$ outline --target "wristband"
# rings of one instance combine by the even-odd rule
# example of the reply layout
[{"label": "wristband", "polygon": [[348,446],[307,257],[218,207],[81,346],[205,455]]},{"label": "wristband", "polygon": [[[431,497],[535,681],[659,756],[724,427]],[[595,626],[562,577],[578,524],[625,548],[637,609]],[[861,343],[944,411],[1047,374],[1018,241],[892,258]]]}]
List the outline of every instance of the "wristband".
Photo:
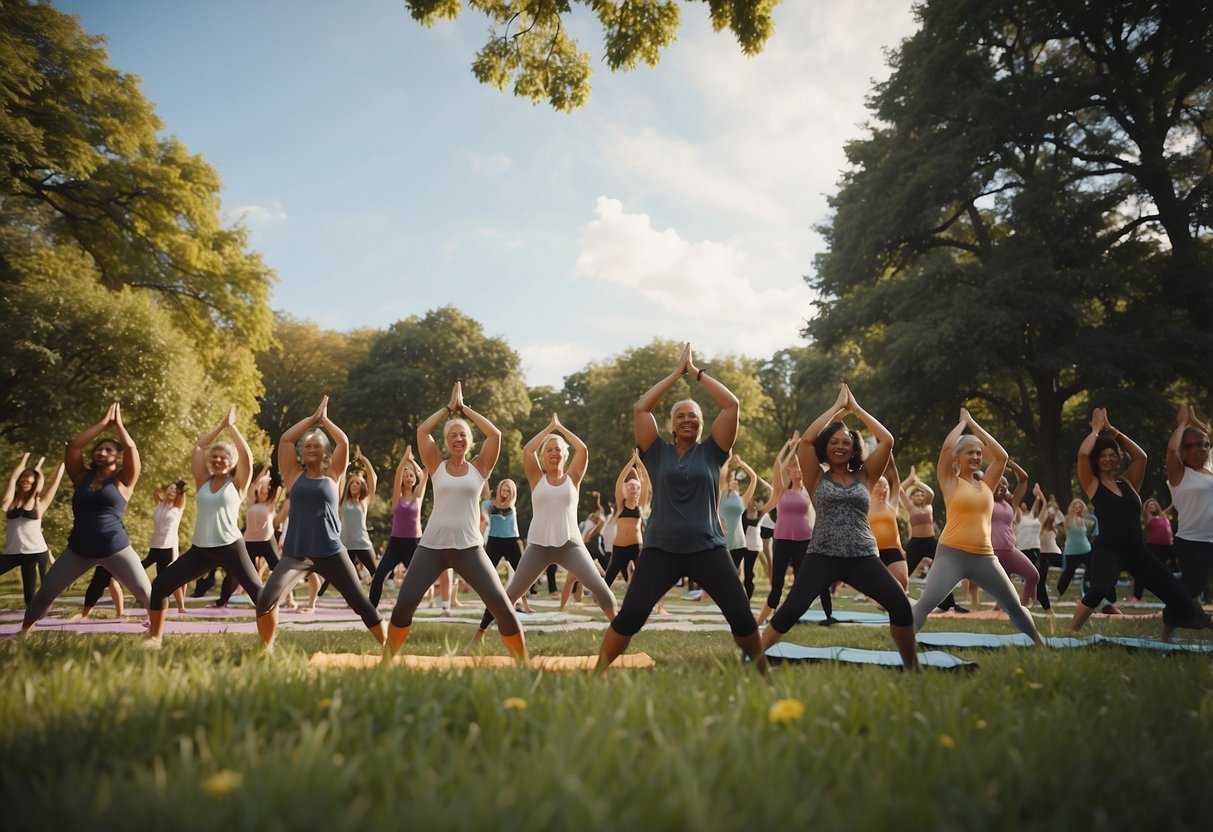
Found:
[{"label": "wristband", "polygon": [[696,382],[700,381],[706,369],[702,368],[697,372],[696,377]]}]

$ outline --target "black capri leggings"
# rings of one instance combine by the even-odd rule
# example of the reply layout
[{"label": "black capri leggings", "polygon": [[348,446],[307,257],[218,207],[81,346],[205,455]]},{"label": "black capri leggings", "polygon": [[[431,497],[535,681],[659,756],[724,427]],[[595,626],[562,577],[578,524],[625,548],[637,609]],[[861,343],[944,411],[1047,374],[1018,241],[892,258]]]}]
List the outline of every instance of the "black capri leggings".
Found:
[{"label": "black capri leggings", "polygon": [[891,626],[912,626],[914,621],[910,602],[900,584],[877,556],[854,557],[832,557],[817,553],[808,553],[789,593],[787,602],[773,614],[770,626],[781,634],[788,632],[809,608],[814,598],[819,596],[837,581],[843,581],[871,598],[888,612]]},{"label": "black capri leggings", "polygon": [[689,553],[674,553],[647,546],[640,555],[621,609],[610,625],[618,634],[630,637],[640,630],[657,603],[680,578],[685,577],[696,582],[706,591],[721,610],[736,638],[748,637],[757,631],[757,624],[729,553],[724,547]]},{"label": "black capri leggings", "polygon": [[488,536],[485,539],[485,551],[495,569],[503,558],[507,561],[512,569],[517,570],[523,550],[521,538],[512,538]]},{"label": "black capri leggings", "polygon": [[166,600],[176,589],[205,574],[215,567],[223,568],[228,576],[232,576],[245,590],[251,600],[256,604],[262,587],[262,583],[250,559],[243,538],[238,538],[233,542],[217,547],[192,546],[187,552],[158,573],[152,584],[148,609],[163,610],[167,607]]},{"label": "black capri leggings", "polygon": [[755,565],[759,551],[742,547],[730,550],[730,555],[734,563],[734,569],[741,569],[744,563],[744,572],[743,585],[748,599],[752,598],[755,588]]},{"label": "black capri leggings", "polygon": [[[352,564],[355,568],[355,573],[357,576],[357,563],[361,562],[373,579],[373,575],[377,570],[377,564],[374,557],[375,553],[370,549],[357,549],[353,550],[347,550],[347,554]],[[318,595],[323,595],[331,583],[327,580],[324,580],[318,592]]]},{"label": "black capri leggings", "polygon": [[383,588],[386,578],[392,574],[398,565],[403,565],[406,569],[410,566],[413,555],[419,542],[419,538],[393,537],[389,539],[388,544],[378,565],[375,569],[369,592],[369,599],[377,608],[380,602]]},{"label": "black capri leggings", "polygon": [[767,601],[767,606],[773,609],[777,608],[781,602],[785,578],[788,567],[792,568],[794,580],[798,575],[806,553],[809,540],[788,540],[775,538],[773,542],[772,573],[770,577],[771,583],[771,588]]},{"label": "black capri leggings", "polygon": [[1143,545],[1110,546],[1106,541],[1097,544],[1090,553],[1090,587],[1083,595],[1082,604],[1096,610],[1103,599],[1113,592],[1122,569],[1127,570],[1166,605],[1163,611],[1164,622],[1173,627],[1193,627],[1200,616],[1200,608],[1188,595],[1180,581]]},{"label": "black capri leggings", "polygon": [[45,575],[46,569],[49,562],[49,550],[41,553],[29,554],[13,554],[0,556],[0,576],[20,566],[24,602],[27,607],[33,599],[37,587],[38,575]]},{"label": "black capri leggings", "polygon": [[627,568],[630,564],[633,572],[640,552],[639,544],[622,545],[617,544],[613,547],[610,560],[605,571],[604,578],[609,588],[617,576],[623,575],[626,584],[630,580]]},{"label": "black capri leggings", "polygon": [[292,588],[309,573],[313,571],[332,583],[355,613],[359,615],[368,628],[377,627],[383,619],[363,591],[350,558],[343,551],[334,555],[314,558],[283,556],[271,574],[257,601],[256,610],[259,617],[272,611]]},{"label": "black capri leggings", "polygon": [[1182,575],[1182,584],[1189,597],[1198,598],[1208,591],[1211,572],[1213,568],[1213,543],[1175,538],[1172,552],[1180,564]]}]

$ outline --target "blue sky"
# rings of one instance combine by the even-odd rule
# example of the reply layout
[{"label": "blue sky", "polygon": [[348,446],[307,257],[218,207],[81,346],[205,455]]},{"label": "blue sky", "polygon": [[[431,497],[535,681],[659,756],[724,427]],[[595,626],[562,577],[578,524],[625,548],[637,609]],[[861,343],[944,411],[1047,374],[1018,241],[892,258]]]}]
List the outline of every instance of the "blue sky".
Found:
[{"label": "blue sky", "polygon": [[784,1],[776,10],[776,32],[762,54],[746,59],[729,33],[712,33],[705,4],[683,5],[683,31],[658,68],[611,74],[602,61],[601,36],[582,12],[572,30],[595,64],[589,104],[570,116],[476,83],[469,69],[475,52],[487,38],[488,20],[472,11],[428,30],[412,21],[400,0],[55,0],[56,8],[78,15],[86,32],[105,35],[112,66],[137,75],[167,129],[220,170],[225,214],[248,225],[252,245],[278,275],[272,306],[330,329],[378,327],[452,303],[520,353],[528,383],[560,386],[565,375],[658,337],[692,341],[699,354],[741,354],[762,358],[795,344],[814,299],[803,281],[823,243],[812,227],[827,219],[826,197],[836,189],[846,140],[859,137],[871,84],[888,76],[884,53],[914,31],[909,0]]}]

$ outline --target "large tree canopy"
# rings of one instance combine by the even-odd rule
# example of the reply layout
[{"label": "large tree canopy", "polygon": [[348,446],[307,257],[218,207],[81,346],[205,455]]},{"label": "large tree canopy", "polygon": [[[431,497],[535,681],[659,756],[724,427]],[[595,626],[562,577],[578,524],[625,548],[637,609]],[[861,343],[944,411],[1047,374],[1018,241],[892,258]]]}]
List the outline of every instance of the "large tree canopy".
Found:
[{"label": "large tree canopy", "polygon": [[[87,36],[74,19],[45,4],[4,0],[0,7],[0,301],[7,332],[0,342],[0,450],[45,452],[52,465],[59,461],[65,441],[98,420],[112,400],[122,401],[125,420],[142,451],[147,489],[141,488],[127,516],[137,534],[150,518],[152,484],[176,480],[188,471],[189,452],[196,437],[235,402],[241,420],[251,420],[261,386],[253,354],[269,342],[271,316],[267,301],[273,276],[247,247],[245,229],[221,223],[218,174],[199,156],[189,154],[177,139],[158,136],[161,125],[134,78],[110,67],[100,39]],[[66,519],[55,515],[47,522],[53,538]]]},{"label": "large tree canopy", "polygon": [[175,137],[157,135],[162,125],[139,89],[138,79],[110,67],[100,38],[87,36],[74,19],[45,4],[6,0],[0,20],[0,147],[0,273],[8,282],[14,279],[11,257],[47,245],[72,246],[87,254],[97,282],[113,292],[135,291],[146,295],[169,314],[173,326],[198,354],[210,382],[251,410],[258,390],[252,354],[269,341],[272,320],[267,302],[273,277],[258,255],[247,250],[246,229],[221,223],[218,174],[201,156],[191,155]]},{"label": "large tree canopy", "polygon": [[[681,22],[681,5],[706,4],[715,30],[730,29],[746,55],[760,52],[773,29],[771,13],[778,0],[579,0],[466,0],[466,5],[484,14],[491,22],[490,39],[477,54],[472,69],[478,80],[503,91],[512,83],[514,94],[537,102],[545,99],[557,110],[570,111],[585,104],[590,92],[591,58],[568,33],[575,6],[586,6],[593,14],[604,33],[604,59],[611,70],[632,69],[641,62],[656,67],[663,50],[675,41]],[[463,0],[404,0],[412,19],[431,27],[439,19],[456,19],[465,4]]]},{"label": "large tree canopy", "polygon": [[832,202],[836,214],[824,232],[829,246],[809,281],[821,295],[818,317],[806,329],[826,349],[850,344],[873,371],[883,413],[904,430],[947,430],[961,401],[972,400],[1008,432],[1010,445],[1034,450],[1046,486],[1067,493],[1075,443],[1091,402],[1108,404],[1118,425],[1146,429],[1171,409],[1163,397],[1209,391],[1213,297],[1209,210],[1213,140],[1213,17],[1206,3],[952,0],[919,6],[920,30],[893,55],[893,76],[874,91],[870,105],[876,119],[869,136],[846,148],[852,166]]}]

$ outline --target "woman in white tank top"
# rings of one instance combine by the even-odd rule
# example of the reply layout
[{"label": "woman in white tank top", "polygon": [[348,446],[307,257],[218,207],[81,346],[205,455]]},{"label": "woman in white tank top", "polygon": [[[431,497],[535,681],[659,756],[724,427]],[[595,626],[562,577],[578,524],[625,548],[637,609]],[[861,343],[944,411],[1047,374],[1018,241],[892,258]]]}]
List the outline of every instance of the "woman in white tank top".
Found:
[{"label": "woman in white tank top", "polygon": [[[579,487],[588,466],[588,451],[584,442],[559,422],[558,416],[553,414],[551,422],[524,446],[523,464],[532,492],[532,521],[527,536],[527,547],[505,591],[511,603],[521,598],[544,570],[553,563],[563,567],[589,590],[609,620],[615,617],[616,601],[585,544],[577,519]],[[465,650],[480,642],[494,617],[487,611]],[[574,451],[566,472],[570,445]]]}]

